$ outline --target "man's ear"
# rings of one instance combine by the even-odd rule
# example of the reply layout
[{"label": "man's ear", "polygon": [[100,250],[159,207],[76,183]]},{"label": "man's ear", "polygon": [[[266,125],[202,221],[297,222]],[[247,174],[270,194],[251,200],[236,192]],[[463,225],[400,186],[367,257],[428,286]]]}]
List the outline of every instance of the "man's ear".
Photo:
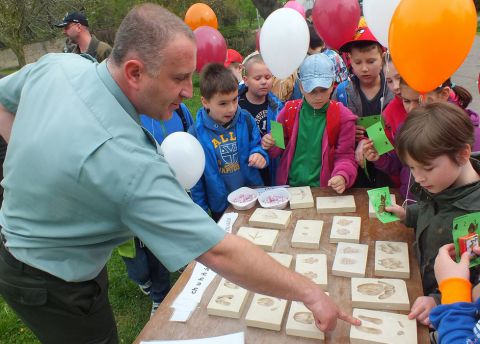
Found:
[{"label": "man's ear", "polygon": [[129,60],[125,62],[123,68],[125,80],[128,82],[129,87],[137,91],[139,90],[142,79],[146,72],[144,64],[141,61],[133,59],[134,60]]}]

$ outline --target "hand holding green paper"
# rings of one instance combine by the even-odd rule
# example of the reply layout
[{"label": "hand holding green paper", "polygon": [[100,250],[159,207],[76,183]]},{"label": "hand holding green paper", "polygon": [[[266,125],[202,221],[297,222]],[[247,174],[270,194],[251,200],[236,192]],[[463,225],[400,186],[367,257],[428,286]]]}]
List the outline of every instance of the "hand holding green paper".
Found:
[{"label": "hand holding green paper", "polygon": [[368,136],[373,142],[374,146],[378,153],[380,155],[384,154],[394,149],[393,145],[392,145],[387,137],[383,126],[382,121],[378,121],[366,129]]},{"label": "hand holding green paper", "polygon": [[271,122],[270,120],[271,130],[271,135],[275,142],[276,146],[282,149],[285,149],[284,137],[284,133],[282,124],[278,122],[272,120]]},{"label": "hand holding green paper", "polygon": [[383,188],[372,189],[367,191],[371,203],[375,211],[377,218],[383,223],[387,223],[395,221],[400,220],[398,217],[386,211],[385,208],[392,205],[391,201],[390,192],[388,187],[381,187]]}]

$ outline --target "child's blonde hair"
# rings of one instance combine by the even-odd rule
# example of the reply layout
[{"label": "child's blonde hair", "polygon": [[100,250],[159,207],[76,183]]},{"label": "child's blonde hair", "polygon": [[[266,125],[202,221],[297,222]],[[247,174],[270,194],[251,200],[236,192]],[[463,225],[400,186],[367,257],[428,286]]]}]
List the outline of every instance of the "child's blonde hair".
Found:
[{"label": "child's blonde hair", "polygon": [[474,129],[470,119],[466,113],[462,109],[455,105],[443,102],[434,102],[417,108],[411,111],[408,116],[398,135],[396,143],[396,147],[399,158],[405,164],[406,155],[418,162],[426,163],[442,155],[447,155],[453,162],[458,163],[457,158],[457,153],[467,145],[473,146],[474,138]]}]

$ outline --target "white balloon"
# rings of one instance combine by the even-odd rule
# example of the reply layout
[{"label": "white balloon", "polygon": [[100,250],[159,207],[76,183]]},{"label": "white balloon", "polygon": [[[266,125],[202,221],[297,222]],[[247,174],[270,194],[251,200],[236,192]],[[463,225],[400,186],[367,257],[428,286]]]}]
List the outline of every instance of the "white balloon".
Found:
[{"label": "white balloon", "polygon": [[177,179],[182,186],[187,190],[193,187],[198,181],[204,172],[205,164],[205,156],[203,148],[198,140],[191,134],[184,132],[176,132],[167,136],[162,143],[161,146],[165,159],[174,171]]},{"label": "white balloon", "polygon": [[310,40],[308,27],[305,20],[300,13],[290,8],[282,8],[276,10],[269,15],[262,26],[260,33],[260,48],[263,59],[273,75],[281,79],[288,77],[301,65],[307,54]]},{"label": "white balloon", "polygon": [[401,0],[363,0],[363,13],[368,26],[372,33],[375,37],[383,46],[388,48],[388,37],[390,25],[394,12]]}]

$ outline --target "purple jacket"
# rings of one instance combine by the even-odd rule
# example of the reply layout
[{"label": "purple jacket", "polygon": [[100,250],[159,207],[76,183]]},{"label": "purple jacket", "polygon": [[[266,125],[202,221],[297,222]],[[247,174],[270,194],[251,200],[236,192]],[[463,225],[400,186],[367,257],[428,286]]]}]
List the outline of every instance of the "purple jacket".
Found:
[{"label": "purple jacket", "polygon": [[[320,187],[326,187],[330,178],[337,175],[344,177],[347,188],[352,187],[357,175],[357,164],[354,157],[355,141],[355,125],[357,117],[347,108],[340,103],[340,129],[336,144],[334,151],[333,162],[333,166],[330,166],[330,162],[328,156],[328,137],[327,130],[324,131],[322,142],[322,163],[320,175]],[[269,150],[269,155],[273,158],[278,157],[281,153],[281,160],[278,168],[276,181],[277,185],[284,185],[288,183],[288,175],[295,152],[299,125],[299,114],[302,102],[296,111],[292,135],[291,139],[285,136],[286,149],[283,150],[275,146]],[[286,105],[278,115],[277,120],[285,127],[285,114],[287,106]]]}]

